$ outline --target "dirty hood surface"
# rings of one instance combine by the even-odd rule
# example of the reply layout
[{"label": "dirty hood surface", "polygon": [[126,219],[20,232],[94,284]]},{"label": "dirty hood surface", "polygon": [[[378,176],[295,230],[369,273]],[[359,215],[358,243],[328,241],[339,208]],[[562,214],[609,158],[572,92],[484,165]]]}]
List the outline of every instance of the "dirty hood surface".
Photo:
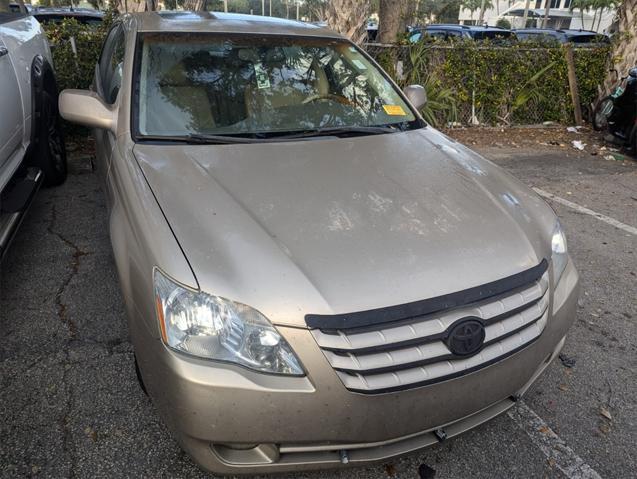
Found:
[{"label": "dirty hood surface", "polygon": [[253,306],[277,324],[305,325],[304,315],[346,313],[400,304],[454,292],[506,277],[532,267],[550,254],[551,212],[535,194],[485,160],[430,128],[410,132],[345,139],[323,138],[310,141],[238,145],[135,145],[134,153],[193,271],[202,290]]}]

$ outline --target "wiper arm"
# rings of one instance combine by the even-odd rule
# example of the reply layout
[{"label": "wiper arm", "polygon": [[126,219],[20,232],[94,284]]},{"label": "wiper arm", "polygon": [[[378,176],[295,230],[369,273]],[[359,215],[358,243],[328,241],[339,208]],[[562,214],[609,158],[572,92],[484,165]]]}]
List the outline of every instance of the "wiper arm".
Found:
[{"label": "wiper arm", "polygon": [[306,138],[324,136],[360,135],[374,135],[394,133],[400,131],[399,129],[387,126],[350,126],[346,127],[342,127],[324,128],[312,129],[277,137],[280,139],[285,139]]},{"label": "wiper arm", "polygon": [[197,134],[189,134],[186,138],[194,142],[205,144],[245,144],[260,143],[264,140],[258,138],[242,137],[242,136]]},{"label": "wiper arm", "polygon": [[190,144],[248,144],[261,142],[262,140],[254,138],[225,135],[187,134],[189,135],[145,135],[140,138],[143,141],[174,142]]}]

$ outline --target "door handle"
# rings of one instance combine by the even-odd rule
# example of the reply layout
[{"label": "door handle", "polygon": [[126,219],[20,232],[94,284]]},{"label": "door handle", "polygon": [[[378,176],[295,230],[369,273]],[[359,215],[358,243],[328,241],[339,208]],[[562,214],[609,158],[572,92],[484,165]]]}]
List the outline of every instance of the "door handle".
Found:
[{"label": "door handle", "polygon": [[9,53],[7,48],[3,46],[0,46],[0,57],[7,55]]}]

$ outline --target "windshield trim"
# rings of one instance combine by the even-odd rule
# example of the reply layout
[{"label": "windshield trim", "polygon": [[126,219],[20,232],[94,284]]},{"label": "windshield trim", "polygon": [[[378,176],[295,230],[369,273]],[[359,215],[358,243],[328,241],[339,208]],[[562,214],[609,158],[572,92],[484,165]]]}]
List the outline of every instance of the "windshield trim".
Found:
[{"label": "windshield trim", "polygon": [[[210,32],[188,31],[169,32],[159,31],[138,31],[136,34],[131,83],[130,108],[130,130],[133,143],[158,143],[157,137],[150,135],[153,139],[147,139],[148,135],[143,135],[139,130],[139,87],[141,79],[141,59],[144,36],[162,33],[167,33],[177,36],[192,34],[208,35],[218,37],[226,37],[234,35],[230,32]],[[425,129],[428,125],[421,115],[412,105],[402,90],[377,62],[363,49],[346,38],[326,36],[277,34],[262,34],[242,33],[237,35],[244,37],[256,37],[287,38],[297,40],[323,40],[341,42],[353,47],[371,63],[382,77],[386,79],[408,108],[416,119],[408,123],[414,127],[410,130]],[[169,138],[165,141],[161,143],[171,143]],[[329,138],[328,135],[322,138]]]}]

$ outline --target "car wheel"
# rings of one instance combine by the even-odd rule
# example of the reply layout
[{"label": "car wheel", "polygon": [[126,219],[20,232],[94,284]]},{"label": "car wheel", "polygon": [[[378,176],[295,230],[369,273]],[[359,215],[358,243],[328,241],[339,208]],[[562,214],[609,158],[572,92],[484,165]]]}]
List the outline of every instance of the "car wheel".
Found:
[{"label": "car wheel", "polygon": [[608,119],[612,112],[614,107],[613,98],[608,96],[603,99],[599,101],[593,113],[593,128],[597,131],[605,130],[608,125]]},{"label": "car wheel", "polygon": [[50,92],[44,91],[42,94],[42,99],[39,122],[37,130],[37,134],[34,164],[44,172],[44,184],[47,186],[53,186],[62,184],[65,180],[67,176],[67,162],[65,144],[56,99]]}]

